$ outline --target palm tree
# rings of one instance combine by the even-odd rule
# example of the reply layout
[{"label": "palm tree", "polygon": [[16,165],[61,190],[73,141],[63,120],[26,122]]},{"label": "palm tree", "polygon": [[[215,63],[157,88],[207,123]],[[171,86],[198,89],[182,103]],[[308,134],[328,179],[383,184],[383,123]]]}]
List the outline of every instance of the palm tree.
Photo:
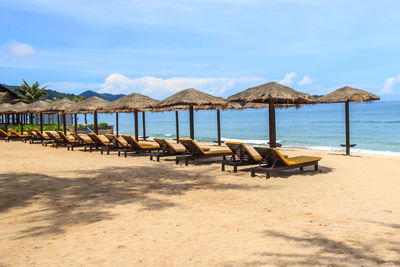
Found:
[{"label": "palm tree", "polygon": [[29,104],[33,102],[37,101],[41,98],[47,95],[47,94],[46,90],[45,92],[46,86],[40,88],[40,83],[36,82],[31,86],[24,80],[23,79],[24,84],[22,86],[15,89],[14,89],[18,94],[18,98],[14,101],[19,102],[23,102]]},{"label": "palm tree", "polygon": [[[86,98],[85,96],[81,96],[77,95],[75,96],[74,96],[71,100],[75,102],[79,102],[85,100]],[[85,124],[87,124],[87,115],[85,112],[84,115]]]}]

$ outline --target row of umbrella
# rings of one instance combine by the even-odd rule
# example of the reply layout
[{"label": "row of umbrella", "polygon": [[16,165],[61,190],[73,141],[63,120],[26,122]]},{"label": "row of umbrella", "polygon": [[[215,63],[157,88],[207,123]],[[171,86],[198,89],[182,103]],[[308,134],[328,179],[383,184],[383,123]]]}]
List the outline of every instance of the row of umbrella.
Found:
[{"label": "row of umbrella", "polygon": [[286,86],[274,82],[270,82],[259,86],[253,87],[224,99],[220,97],[216,97],[192,88],[183,90],[161,101],[136,93],[130,94],[112,102],[96,97],[92,97],[77,103],[71,101],[66,99],[58,100],[52,103],[41,100],[28,105],[20,103],[14,105],[6,104],[0,105],[0,114],[23,113],[39,113],[42,126],[42,121],[43,113],[62,113],[64,124],[64,131],[66,131],[65,121],[65,114],[70,113],[75,114],[75,127],[77,126],[77,113],[94,113],[94,132],[98,133],[97,113],[116,113],[116,131],[118,135],[118,113],[122,112],[129,113],[134,113],[135,133],[136,140],[139,139],[138,113],[142,112],[143,120],[143,135],[145,138],[145,111],[151,111],[155,112],[172,111],[176,111],[176,133],[178,141],[179,139],[179,120],[178,111],[183,110],[189,110],[190,132],[190,138],[194,139],[194,110],[217,110],[217,118],[218,143],[221,144],[220,110],[229,109],[254,108],[259,108],[268,107],[269,113],[269,141],[270,147],[276,147],[276,134],[275,107],[280,108],[290,106],[299,106],[305,104],[330,103],[335,103],[344,102],[346,114],[346,144],[342,145],[346,148],[346,154],[350,154],[350,147],[355,146],[350,144],[349,111],[349,103],[375,100],[379,100],[379,97],[368,92],[362,90],[349,87],[344,87],[322,97],[317,99],[305,93],[299,92]]}]

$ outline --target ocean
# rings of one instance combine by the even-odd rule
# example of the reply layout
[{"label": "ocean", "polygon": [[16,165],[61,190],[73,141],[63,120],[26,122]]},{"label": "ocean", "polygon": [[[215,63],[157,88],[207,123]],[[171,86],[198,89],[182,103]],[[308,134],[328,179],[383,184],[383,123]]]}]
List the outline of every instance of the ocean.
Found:
[{"label": "ocean", "polygon": [[[344,103],[305,105],[298,109],[294,107],[276,110],[277,141],[286,147],[290,147],[332,151],[344,151],[340,144],[345,143],[345,108]],[[351,151],[361,153],[383,154],[400,156],[400,101],[377,101],[369,103],[350,103],[350,112],[351,144],[358,144]],[[223,141],[235,140],[254,145],[265,145],[268,141],[268,108],[260,109],[231,110],[221,111],[221,133]],[[158,113],[146,112],[146,135],[153,137],[175,138],[175,112],[166,112]],[[194,116],[195,124],[195,139],[199,141],[217,141],[217,119],[215,110],[196,111]],[[134,121],[132,113],[119,113],[119,134],[134,134]],[[179,111],[180,138],[189,137],[189,115],[187,111]],[[106,122],[111,125],[115,125],[115,114],[99,114],[99,122]],[[142,115],[139,113],[139,121],[140,135],[142,135]],[[92,116],[88,115],[88,123],[92,123]],[[83,116],[79,116],[79,123],[83,123]]]}]

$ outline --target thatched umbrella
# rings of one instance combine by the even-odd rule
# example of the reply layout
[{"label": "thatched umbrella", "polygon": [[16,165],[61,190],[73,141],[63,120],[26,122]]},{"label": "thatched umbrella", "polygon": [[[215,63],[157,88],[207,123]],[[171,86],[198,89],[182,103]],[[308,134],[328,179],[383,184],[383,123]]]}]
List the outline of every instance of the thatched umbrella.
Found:
[{"label": "thatched umbrella", "polygon": [[151,108],[159,103],[159,101],[138,93],[133,93],[128,95],[114,101],[107,105],[108,106],[103,107],[102,111],[107,112],[116,112],[116,118],[117,136],[118,134],[118,112],[133,112],[135,121],[135,140],[139,140],[138,114],[139,110],[142,112],[143,120],[143,133],[144,139],[146,138],[145,121],[145,111],[151,110]]},{"label": "thatched umbrella", "polygon": [[9,103],[4,103],[0,105],[0,114],[5,116],[3,123],[4,121],[6,131],[8,130],[9,116],[13,107],[13,105]]},{"label": "thatched umbrella", "polygon": [[259,103],[264,103],[269,104],[269,134],[270,142],[269,140],[270,147],[276,147],[276,133],[275,110],[275,105],[286,104],[307,104],[316,103],[316,99],[307,94],[299,92],[293,89],[283,85],[274,82],[270,82],[254,87],[250,88],[244,91],[238,93],[229,97],[228,100],[234,102]]},{"label": "thatched umbrella", "polygon": [[165,99],[158,104],[156,108],[170,108],[175,111],[182,110],[189,110],[190,130],[190,138],[194,140],[194,115],[193,113],[196,106],[198,110],[199,109],[212,109],[223,108],[226,102],[223,98],[213,96],[209,94],[205,93],[193,88],[189,88],[181,91]]},{"label": "thatched umbrella", "polygon": [[93,113],[94,115],[94,131],[97,135],[99,133],[98,132],[97,111],[103,108],[109,104],[110,102],[101,98],[95,96],[93,97],[92,97],[76,103],[68,110],[64,111],[67,113]]},{"label": "thatched umbrella", "polygon": [[12,108],[13,113],[14,113],[18,114],[21,128],[21,134],[23,134],[23,127],[24,123],[23,119],[25,111],[25,109],[28,104],[27,104],[23,102],[19,102],[15,104],[14,104]]},{"label": "thatched umbrella", "polygon": [[25,106],[20,108],[19,111],[21,113],[26,113],[30,112],[35,113],[39,113],[40,115],[40,130],[43,134],[43,111],[51,105],[51,102],[40,100],[35,102],[34,102]]},{"label": "thatched umbrella", "polygon": [[346,147],[346,154],[350,156],[350,148],[355,146],[355,144],[350,144],[350,129],[349,106],[349,102],[364,102],[376,100],[380,100],[380,97],[368,92],[363,90],[357,89],[347,86],[336,90],[324,96],[317,99],[319,103],[340,103],[345,102],[345,109],[346,131],[346,144],[341,144],[341,146]]},{"label": "thatched umbrella", "polygon": [[[55,112],[57,115],[58,130],[60,128],[59,125],[59,112],[62,112],[63,124],[63,130],[65,135],[66,133],[66,111],[71,109],[75,104],[76,103],[68,99],[59,99],[52,103],[46,110],[48,112]],[[75,115],[75,133],[77,129],[76,120],[76,112]]]}]

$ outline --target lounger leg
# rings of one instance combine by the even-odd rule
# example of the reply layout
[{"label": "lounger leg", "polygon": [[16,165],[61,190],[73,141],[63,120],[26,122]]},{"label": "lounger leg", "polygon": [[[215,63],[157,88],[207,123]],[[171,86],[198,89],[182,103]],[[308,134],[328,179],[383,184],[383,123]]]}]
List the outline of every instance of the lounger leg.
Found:
[{"label": "lounger leg", "polygon": [[179,159],[177,158],[176,158],[176,165],[180,164],[179,163]]},{"label": "lounger leg", "polygon": [[302,167],[300,167],[300,171],[304,171],[304,168]]},{"label": "lounger leg", "polygon": [[269,179],[271,176],[270,172],[268,170],[266,173],[266,179]]},{"label": "lounger leg", "polygon": [[120,158],[121,153],[120,149],[119,151],[118,149],[118,155]]},{"label": "lounger leg", "polygon": [[189,159],[187,158],[185,158],[185,166],[188,166]]},{"label": "lounger leg", "polygon": [[71,149],[72,152],[74,150],[74,146],[72,144]]},{"label": "lounger leg", "polygon": [[160,156],[158,154],[156,160],[158,163],[160,160]]},{"label": "lounger leg", "polygon": [[255,177],[255,171],[253,167],[251,170],[251,177]]},{"label": "lounger leg", "polygon": [[150,161],[154,160],[153,159],[153,156],[151,154],[150,156]]},{"label": "lounger leg", "polygon": [[127,157],[127,151],[125,149],[124,153],[124,157]]},{"label": "lounger leg", "polygon": [[237,165],[234,165],[234,173],[238,172],[237,171]]},{"label": "lounger leg", "polygon": [[67,151],[69,151],[69,146],[67,146]]},{"label": "lounger leg", "polygon": [[224,171],[225,171],[225,164],[222,162],[221,166],[221,170]]},{"label": "lounger leg", "polygon": [[86,152],[87,151],[86,144],[84,147],[84,151]]},{"label": "lounger leg", "polygon": [[101,149],[100,153],[103,154],[103,149]]},{"label": "lounger leg", "polygon": [[314,170],[317,171],[318,169],[318,164],[317,162],[314,166]]}]

